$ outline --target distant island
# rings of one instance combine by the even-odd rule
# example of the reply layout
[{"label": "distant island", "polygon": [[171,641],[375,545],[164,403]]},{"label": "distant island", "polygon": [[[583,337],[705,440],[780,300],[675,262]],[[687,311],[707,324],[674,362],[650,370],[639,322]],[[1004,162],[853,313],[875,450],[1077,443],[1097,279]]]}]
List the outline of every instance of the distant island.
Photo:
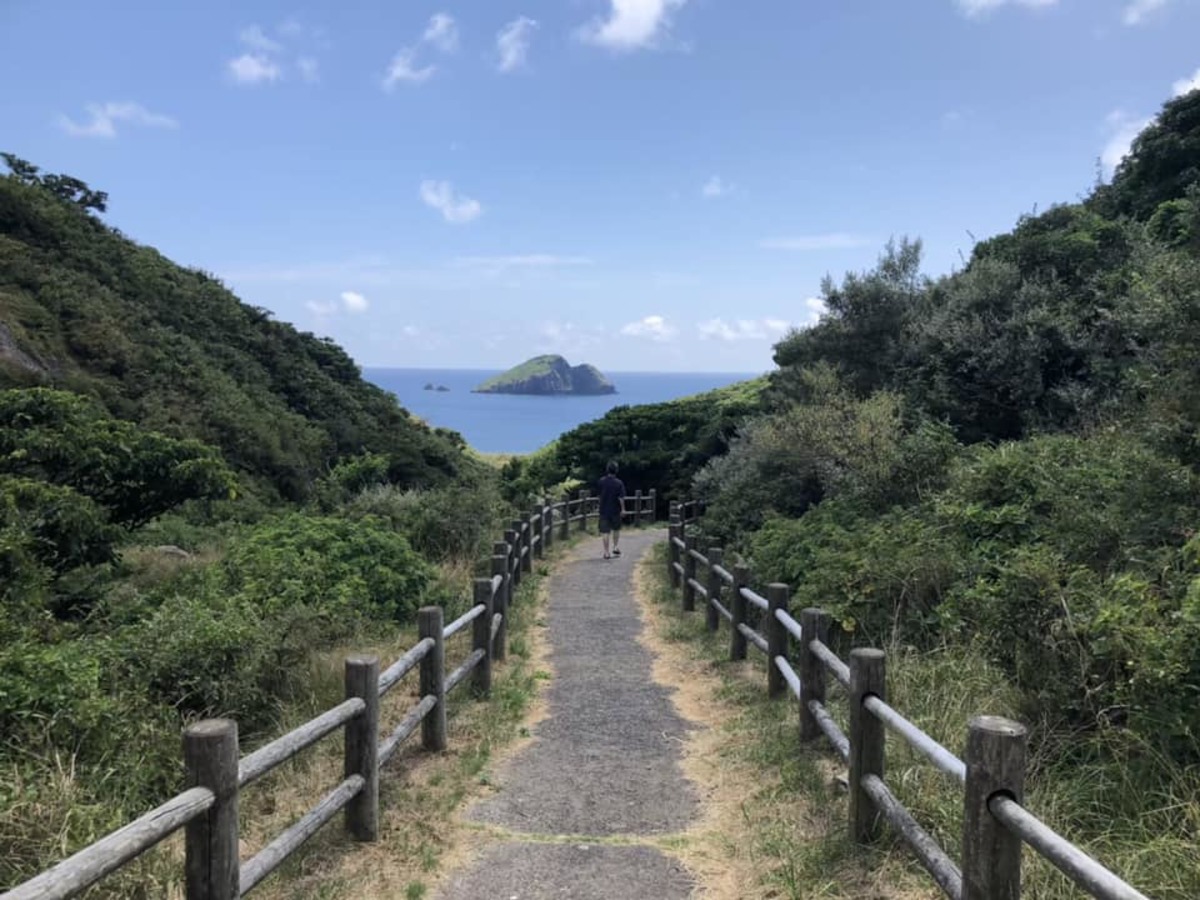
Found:
[{"label": "distant island", "polygon": [[472,392],[538,395],[600,395],[617,393],[614,384],[596,368],[588,364],[572,366],[560,355],[540,355],[483,382]]},{"label": "distant island", "polygon": [[427,382],[424,386],[423,390],[427,391],[448,392],[450,389],[444,385],[439,384],[435,386],[433,382]]}]

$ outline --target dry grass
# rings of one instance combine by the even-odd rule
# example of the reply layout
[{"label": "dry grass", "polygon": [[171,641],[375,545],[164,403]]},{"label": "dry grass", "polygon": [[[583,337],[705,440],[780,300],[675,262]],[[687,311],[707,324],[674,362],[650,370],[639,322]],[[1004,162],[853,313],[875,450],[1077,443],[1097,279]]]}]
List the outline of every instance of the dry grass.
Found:
[{"label": "dry grass", "polygon": [[681,614],[677,597],[666,582],[664,557],[656,552],[645,559],[637,572],[638,597],[647,626],[643,639],[655,657],[654,679],[675,690],[673,698],[681,714],[698,726],[684,743],[684,774],[696,785],[703,802],[702,818],[670,848],[698,878],[698,896],[711,900],[742,898],[930,898],[940,896],[903,857],[889,850],[862,850],[845,839],[846,797],[836,778],[843,770],[835,756],[798,745],[798,722],[794,704],[766,700],[764,661],[752,647],[747,663],[728,662],[728,631],[724,626],[716,636],[706,633],[703,613]]}]

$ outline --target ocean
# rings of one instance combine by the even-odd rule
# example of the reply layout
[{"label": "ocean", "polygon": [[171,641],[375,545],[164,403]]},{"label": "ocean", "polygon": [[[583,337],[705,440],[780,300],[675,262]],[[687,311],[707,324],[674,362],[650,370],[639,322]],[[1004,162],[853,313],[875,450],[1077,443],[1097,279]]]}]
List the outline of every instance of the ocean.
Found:
[{"label": "ocean", "polygon": [[[598,396],[541,396],[470,393],[475,386],[503,370],[364,368],[364,378],[393,393],[407,410],[434,426],[450,428],[461,433],[472,447],[485,453],[527,453],[538,449],[579,424],[598,418],[616,406],[662,402],[687,396],[755,377],[755,373],[673,373],[605,372],[617,388],[617,394]],[[447,387],[447,392],[425,391],[426,383]]]}]

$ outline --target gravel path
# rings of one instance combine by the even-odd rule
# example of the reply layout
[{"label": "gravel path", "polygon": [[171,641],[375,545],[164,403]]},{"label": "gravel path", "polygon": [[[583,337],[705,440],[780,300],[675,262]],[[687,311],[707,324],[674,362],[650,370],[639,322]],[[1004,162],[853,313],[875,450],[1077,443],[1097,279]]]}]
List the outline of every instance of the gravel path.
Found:
[{"label": "gravel path", "polygon": [[670,900],[689,897],[692,881],[678,862],[640,839],[683,832],[697,811],[695,793],[680,771],[680,746],[689,726],[674,710],[667,691],[651,680],[651,654],[636,640],[641,628],[633,595],[632,574],[635,562],[662,534],[652,531],[626,533],[620,559],[602,560],[599,539],[586,540],[550,579],[547,618],[553,676],[548,693],[549,716],[536,727],[532,744],[510,760],[498,775],[499,792],[472,805],[466,818],[498,827],[506,834],[445,884],[438,896],[444,900],[477,900],[494,897],[516,900],[616,898]]}]

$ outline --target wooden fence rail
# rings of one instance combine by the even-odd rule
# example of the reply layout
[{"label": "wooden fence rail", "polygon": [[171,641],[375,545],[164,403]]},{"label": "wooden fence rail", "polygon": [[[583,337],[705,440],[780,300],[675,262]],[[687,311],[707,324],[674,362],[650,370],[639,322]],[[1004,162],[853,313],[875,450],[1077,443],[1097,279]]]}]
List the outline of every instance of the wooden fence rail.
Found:
[{"label": "wooden fence rail", "polygon": [[[968,723],[965,760],[960,759],[887,703],[886,657],[882,649],[852,649],[848,665],[828,646],[831,616],[820,608],[803,609],[798,620],[790,613],[788,585],[769,584],[765,598],[748,587],[752,576],[744,565],[728,570],[722,548],[699,549],[695,525],[704,512],[702,502],[670,502],[667,573],[685,611],[693,610],[697,596],[706,602],[706,625],[715,632],[723,619],[731,623],[730,659],[745,659],[748,645],[765,655],[768,691],[771,696],[791,695],[799,705],[799,741],[807,743],[824,736],[849,767],[849,833],[861,844],[880,840],[884,821],[900,834],[945,895],[956,900],[1017,900],[1021,895],[1021,850],[1025,843],[1091,896],[1105,900],[1149,900],[1146,896],[1054,830],[1023,806],[1027,732],[1022,724],[1001,717],[977,716]],[[962,861],[957,865],[888,787],[885,771],[886,734],[890,731],[963,786]],[[849,706],[849,734],[844,733],[827,711],[827,675],[842,688]],[[759,609],[762,633],[748,624],[748,608]]]},{"label": "wooden fence rail", "polygon": [[[0,895],[0,900],[57,900],[74,897],[181,829],[185,831],[185,900],[231,900],[249,893],[340,811],[347,830],[357,841],[376,841],[379,833],[379,771],[419,728],[423,750],[435,752],[447,749],[447,695],[469,678],[477,694],[486,695],[491,689],[493,663],[506,657],[508,617],[517,586],[555,540],[568,538],[570,525],[577,522],[581,531],[598,516],[598,499],[583,492],[576,498],[552,504],[544,502],[516,521],[492,547],[491,577],[475,579],[472,608],[446,625],[441,607],[424,607],[418,613],[419,641],[381,672],[377,656],[349,656],[345,662],[345,701],[245,756],[239,756],[237,723],[226,719],[203,720],[187,727],[182,736],[187,790],[42,873]],[[340,728],[344,734],[343,780],[328,791],[308,812],[246,861],[239,858],[239,794],[247,787]],[[414,669],[419,671],[419,699],[389,732],[380,740],[380,699]],[[446,671],[445,642],[469,629],[472,649],[455,669]],[[626,510],[637,524],[654,521],[656,493],[627,498]]]}]

